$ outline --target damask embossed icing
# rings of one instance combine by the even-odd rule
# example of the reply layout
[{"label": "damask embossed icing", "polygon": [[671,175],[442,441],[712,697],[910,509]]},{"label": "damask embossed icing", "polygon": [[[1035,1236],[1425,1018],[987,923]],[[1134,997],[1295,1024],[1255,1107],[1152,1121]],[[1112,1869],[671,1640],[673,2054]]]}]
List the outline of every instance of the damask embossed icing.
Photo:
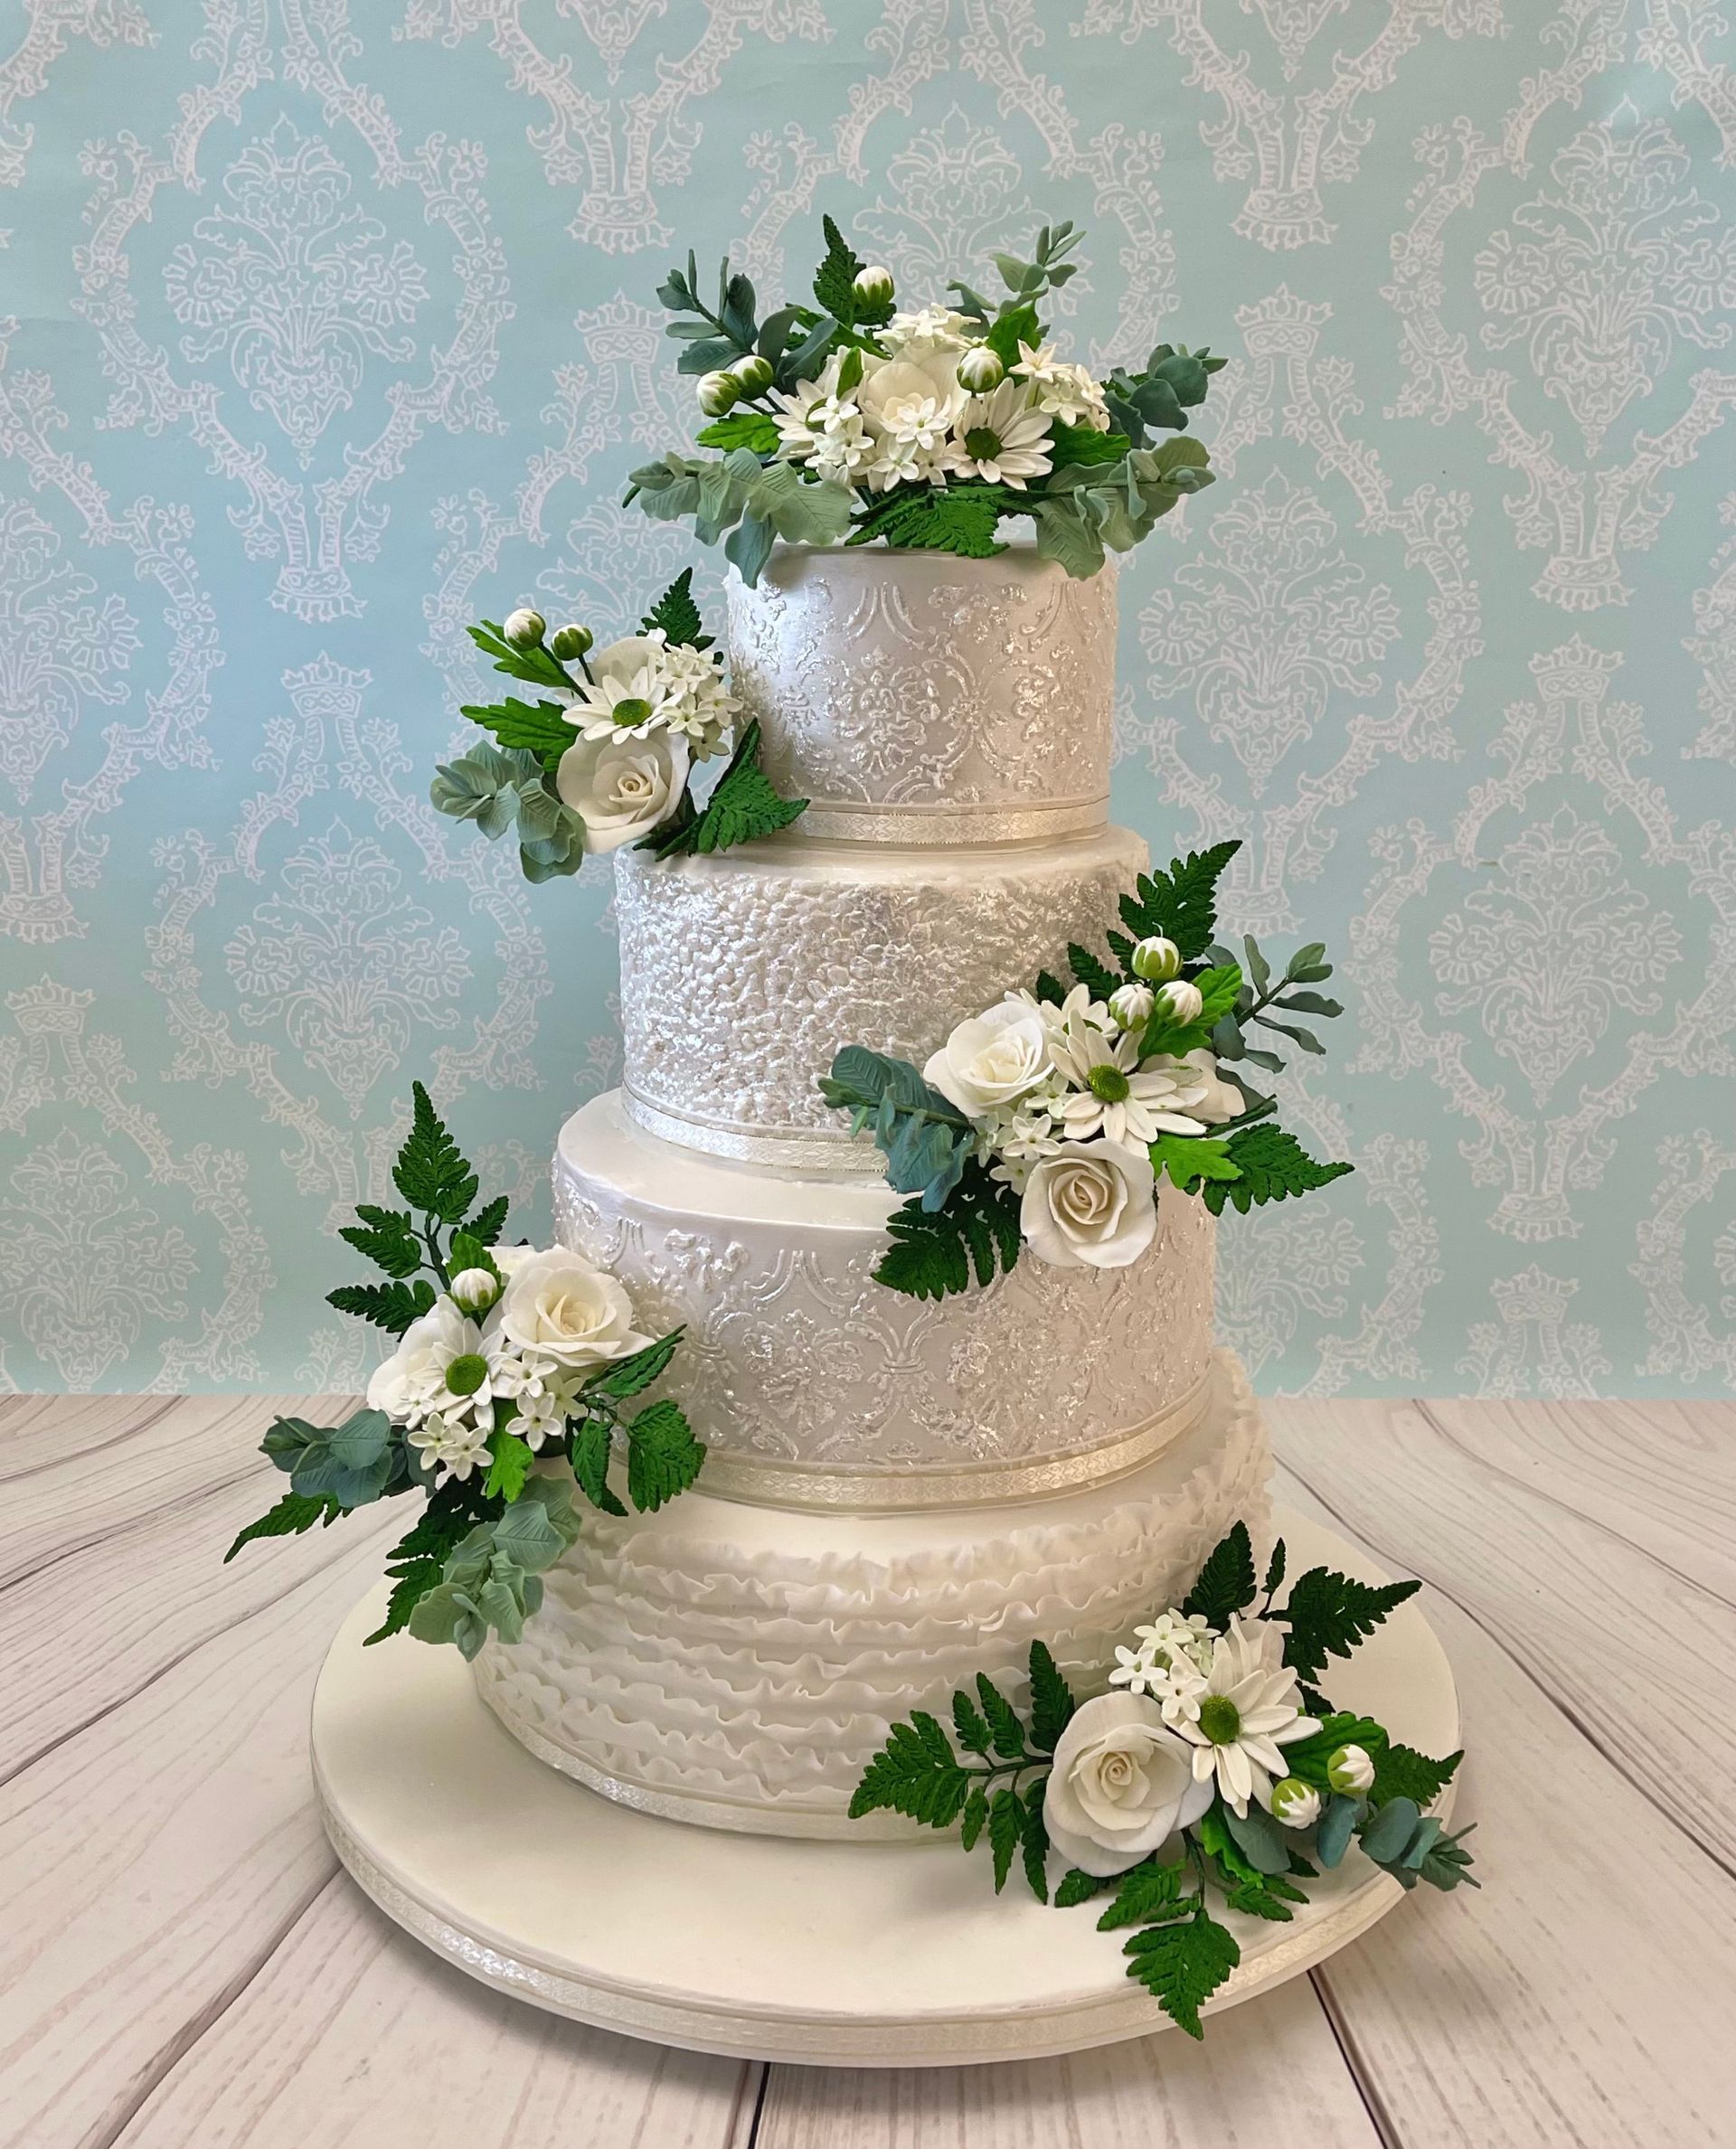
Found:
[{"label": "damask embossed icing", "polygon": [[[1119,1271],[1061,1270],[1030,1261],[967,1299],[923,1304],[886,1290],[869,1275],[885,1243],[877,1221],[854,1224],[837,1212],[824,1184],[797,1184],[753,1217],[707,1215],[700,1202],[727,1207],[737,1175],[727,1167],[656,1159],[656,1145],[624,1124],[613,1098],[587,1106],[566,1127],[554,1167],[558,1236],[620,1278],[643,1318],[659,1333],[684,1325],[682,1400],[714,1458],[760,1458],[865,1474],[938,1472],[973,1464],[1024,1465],[1090,1453],[1181,1401],[1202,1376],[1210,1349],[1214,1221],[1198,1202],[1165,1191],[1157,1239],[1139,1262]],[[889,1211],[896,1198],[882,1190],[854,1190],[856,1207]]]},{"label": "damask embossed icing", "polygon": [[1100,824],[1108,794],[1116,619],[1114,572],[1077,582],[1023,545],[990,560],[880,550],[781,548],[752,589],[731,572],[727,584],[732,684],[764,726],[764,765],[781,790],[810,798],[807,834],[885,834],[883,809],[900,809],[899,841],[945,842],[981,834],[1048,833]]},{"label": "damask embossed icing", "polygon": [[[1090,840],[950,858],[808,845],[788,837],[753,852],[659,864],[628,853],[617,862],[625,1082],[631,1107],[654,1111],[659,1130],[693,1146],[740,1155],[741,1139],[797,1138],[848,1164],[854,1145],[815,1087],[841,1042],[922,1058],[948,1027],[1061,959],[1069,941],[1094,937],[1146,862],[1145,845],[1126,831],[1109,830]],[[854,1149],[863,1173],[881,1169],[871,1147]]]},{"label": "damask embossed icing", "polygon": [[603,1522],[548,1574],[545,1607],[515,1645],[491,1643],[476,1663],[480,1692],[510,1730],[553,1765],[631,1799],[709,1824],[799,1835],[842,1833],[850,1790],[893,1717],[945,1701],[980,1667],[1016,1692],[1032,1637],[1047,1639],[1065,1671],[1098,1670],[1139,1618],[1187,1587],[1204,1555],[1236,1517],[1247,1518],[1258,1540],[1266,1534],[1268,1455],[1264,1431],[1235,1360],[1218,1359],[1212,1408],[1197,1436],[1136,1477],[1102,1493],[948,1519],[949,1535],[897,1520],[874,1534],[861,1519],[756,1514],[693,1494],[635,1529]]}]

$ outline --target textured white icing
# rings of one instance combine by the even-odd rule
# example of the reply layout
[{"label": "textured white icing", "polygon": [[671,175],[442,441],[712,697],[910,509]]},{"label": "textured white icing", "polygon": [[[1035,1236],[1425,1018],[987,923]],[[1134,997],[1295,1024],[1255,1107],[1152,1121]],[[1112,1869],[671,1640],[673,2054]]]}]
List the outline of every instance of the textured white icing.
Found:
[{"label": "textured white icing", "polygon": [[[1179,1403],[1204,1375],[1210,1352],[1215,1225],[1200,1201],[1163,1188],[1156,1239],[1140,1260],[1118,1271],[1060,1270],[1028,1257],[986,1288],[933,1304],[905,1297],[872,1280],[889,1212],[901,1200],[881,1182],[800,1179],[683,1152],[632,1126],[614,1092],[587,1104],[564,1126],[552,1169],[557,1234],[626,1284],[643,1330],[687,1329],[674,1387],[713,1457],[768,1458],[834,1473],[948,1475],[974,1465],[1036,1465],[1096,1451]],[[876,1503],[871,1481],[857,1503]]]},{"label": "textured white icing", "polygon": [[851,1142],[845,1117],[826,1108],[816,1085],[840,1046],[852,1042],[923,1062],[953,1024],[1062,964],[1070,940],[1099,947],[1119,897],[1146,863],[1146,846],[1128,832],[1109,827],[1090,836],[1026,847],[946,853],[807,844],[793,838],[659,863],[646,855],[622,853],[617,864],[625,1080],[629,1109],[642,1108],[664,1135],[717,1154],[776,1155],[782,1142],[793,1164],[880,1172],[872,1145]]},{"label": "textured white icing", "polygon": [[938,843],[1099,825],[1108,798],[1116,630],[1116,579],[1111,571],[1078,582],[1024,543],[986,561],[924,551],[777,547],[753,589],[728,576],[728,632],[732,686],[764,728],[763,764],[785,792],[810,799],[807,833]]},{"label": "textured white icing", "polygon": [[1000,1508],[877,1517],[795,1514],[686,1494],[655,1516],[587,1520],[585,1537],[548,1573],[546,1602],[516,1645],[491,1642],[476,1662],[479,1690],[507,1728],[552,1764],[634,1802],[709,1824],[797,1835],[907,1832],[845,1819],[849,1794],[892,1720],[920,1706],[945,1716],[950,1693],[983,1669],[1019,1696],[1031,1640],[1044,1639],[1081,1692],[1100,1687],[1114,1649],[1144,1617],[1184,1594],[1205,1553],[1239,1517],[1262,1543],[1269,1533],[1265,1431],[1239,1366],[1225,1353],[1218,1360],[1212,1407],[1194,1436],[1117,1486]]}]

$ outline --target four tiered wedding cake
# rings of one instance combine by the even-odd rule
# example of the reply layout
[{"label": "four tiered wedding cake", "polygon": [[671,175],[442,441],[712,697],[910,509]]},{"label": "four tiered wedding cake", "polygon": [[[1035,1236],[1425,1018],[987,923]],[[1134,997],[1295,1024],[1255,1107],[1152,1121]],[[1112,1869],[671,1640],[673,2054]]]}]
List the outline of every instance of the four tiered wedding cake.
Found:
[{"label": "four tiered wedding cake", "polygon": [[685,1330],[679,1387],[708,1455],[701,1488],[654,1514],[596,1521],[546,1575],[543,1608],[517,1642],[490,1641],[476,1671],[494,1711],[533,1751],[615,1798],[712,1825],[801,1834],[844,1833],[850,1795],[892,1720],[944,1701],[979,1665],[1016,1683],[1034,1636],[1087,1682],[1149,1607],[1178,1598],[1231,1523],[1265,1515],[1265,1437],[1236,1362],[1211,1346],[1214,1220],[1197,1198],[1164,1187],[1152,1245],[1127,1268],[1021,1266],[981,1292],[928,1305],[873,1280],[892,1207],[880,1154],[826,1108],[817,1082],[846,1040],[908,1058],[1098,930],[1146,862],[1145,844],[1106,821],[1117,608],[1111,573],[1080,583],[1020,546],[985,561],[916,552],[780,548],[752,589],[731,578],[731,684],[762,727],[765,767],[811,801],[796,831],[710,859],[622,856],[618,867],[625,1079],[567,1123],[554,1164],[558,1237],[625,1283],[642,1323]]}]

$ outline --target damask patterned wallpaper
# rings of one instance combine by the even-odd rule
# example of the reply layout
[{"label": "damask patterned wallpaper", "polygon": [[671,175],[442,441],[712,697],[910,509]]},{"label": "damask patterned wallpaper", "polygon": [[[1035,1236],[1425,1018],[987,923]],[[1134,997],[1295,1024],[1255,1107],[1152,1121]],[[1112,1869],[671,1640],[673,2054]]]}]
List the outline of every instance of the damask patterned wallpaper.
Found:
[{"label": "damask patterned wallpaper", "polygon": [[1327,937],[1347,965],[1354,1038],[1294,1117],[1359,1174],[1308,1205],[1227,1228],[1222,1321],[1267,1386],[1319,1392],[1726,1390],[1736,1378],[1736,844],[1730,831],[1736,726],[1736,42],[1724,0],[12,0],[0,17],[0,1270],[5,1385],[185,1388],[353,1382],[364,1347],[319,1301],[347,1271],[325,1234],[381,1177],[410,1076],[427,1078],[488,1169],[546,1222],[542,1162],[560,1117],[612,1078],[617,1054],[607,874],[527,891],[501,849],[431,813],[425,783],[480,677],[461,626],[522,597],[616,627],[689,556],[683,535],[619,513],[621,473],[684,416],[652,294],[676,247],[732,251],[765,284],[808,269],[822,208],[911,287],[934,287],[1049,216],[1088,222],[1092,265],[1069,289],[1071,335],[1099,363],[1141,355],[1157,334],[1231,352],[1204,421],[1222,482],[1162,528],[1126,572],[1118,811],[1159,845],[1245,834],[1232,910],[1263,937]]}]

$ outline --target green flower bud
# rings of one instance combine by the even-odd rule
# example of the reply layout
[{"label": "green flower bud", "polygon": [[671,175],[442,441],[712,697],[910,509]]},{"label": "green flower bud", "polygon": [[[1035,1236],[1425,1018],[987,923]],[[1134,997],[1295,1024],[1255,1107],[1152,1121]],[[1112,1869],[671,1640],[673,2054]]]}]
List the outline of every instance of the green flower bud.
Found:
[{"label": "green flower bud", "polygon": [[713,371],[702,376],[697,385],[697,399],[702,414],[711,418],[724,416],[739,399],[741,392],[740,384],[731,373],[726,371]]},{"label": "green flower bud", "polygon": [[549,646],[552,654],[561,663],[575,661],[588,654],[594,643],[594,636],[589,628],[580,625],[570,623],[558,627],[550,637]]},{"label": "green flower bud", "polygon": [[874,264],[865,266],[858,271],[854,279],[853,287],[856,297],[865,304],[872,306],[883,306],[893,297],[894,281],[892,271],[884,266]]},{"label": "green flower bud", "polygon": [[1134,948],[1131,966],[1137,976],[1155,985],[1176,978],[1182,964],[1180,951],[1173,941],[1162,936],[1150,936],[1140,940]]},{"label": "green flower bud", "polygon": [[1341,1747],[1330,1756],[1327,1765],[1327,1779],[1333,1790],[1344,1796],[1358,1796],[1367,1792],[1373,1784],[1375,1773],[1373,1760],[1363,1748],[1354,1744]]},{"label": "green flower bud", "polygon": [[1149,1020],[1155,1003],[1155,996],[1148,984],[1123,985],[1111,994],[1109,1002],[1109,1010],[1118,1027],[1124,1031],[1143,1030]]},{"label": "green flower bud", "polygon": [[997,353],[985,344],[978,344],[965,353],[958,363],[958,378],[961,386],[973,394],[987,394],[999,385],[1005,377],[1005,367]]},{"label": "green flower bud", "polygon": [[546,631],[546,624],[542,615],[531,608],[519,608],[509,615],[503,627],[503,636],[509,644],[521,648],[534,648],[542,644]]},{"label": "green flower bud", "polygon": [[755,353],[736,360],[728,370],[729,374],[739,385],[739,394],[743,397],[756,397],[770,385],[775,376],[775,370],[770,362],[762,355]]},{"label": "green flower bud", "polygon": [[462,1270],[453,1277],[450,1287],[450,1296],[462,1311],[474,1318],[493,1305],[501,1290],[500,1281],[487,1268],[476,1268]]},{"label": "green flower bud", "polygon": [[1297,1777],[1286,1777],[1273,1787],[1270,1804],[1271,1815],[1284,1827],[1299,1830],[1310,1827],[1319,1817],[1323,1803],[1317,1789]]},{"label": "green flower bud", "polygon": [[1161,986],[1156,995],[1157,1007],[1177,1023],[1187,1024],[1197,1021],[1203,1013],[1203,994],[1197,986],[1187,981],[1175,980]]}]

